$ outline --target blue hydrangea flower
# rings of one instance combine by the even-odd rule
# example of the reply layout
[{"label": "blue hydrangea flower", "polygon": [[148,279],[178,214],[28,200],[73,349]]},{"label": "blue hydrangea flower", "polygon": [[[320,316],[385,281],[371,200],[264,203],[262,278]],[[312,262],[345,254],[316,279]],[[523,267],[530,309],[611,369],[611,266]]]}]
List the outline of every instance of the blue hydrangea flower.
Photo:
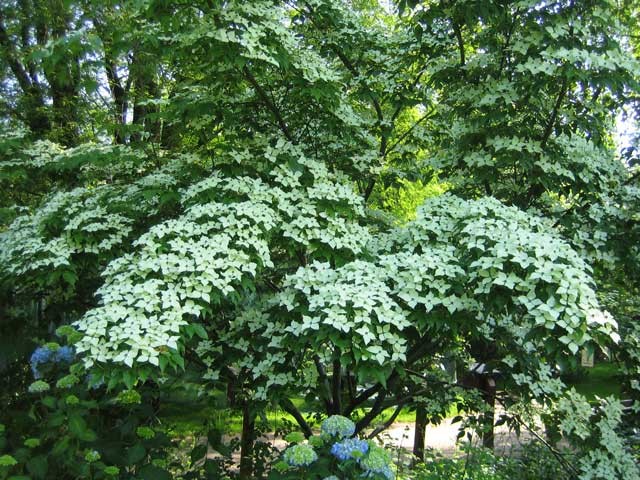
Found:
[{"label": "blue hydrangea flower", "polygon": [[[369,445],[367,441],[353,438],[348,438],[334,444],[331,449],[331,454],[342,461],[354,458],[361,458],[369,449]],[[356,451],[361,453],[363,455],[352,455]]]},{"label": "blue hydrangea flower", "polygon": [[286,449],[283,455],[283,460],[289,465],[298,467],[303,466],[307,466],[309,465],[318,459],[317,454],[311,446],[307,444],[295,444]]},{"label": "blue hydrangea flower", "polygon": [[90,373],[84,378],[92,390],[96,390],[105,385],[104,378],[105,377],[101,377],[97,380],[94,379],[94,375]]},{"label": "blue hydrangea flower", "polygon": [[54,358],[55,362],[72,363],[75,357],[75,352],[72,346],[62,346],[56,350]]},{"label": "blue hydrangea flower", "polygon": [[391,458],[388,452],[381,448],[373,445],[367,456],[361,459],[360,464],[365,471],[364,477],[370,477],[382,474],[387,480],[393,480],[395,477],[394,473],[391,468]]},{"label": "blue hydrangea flower", "polygon": [[340,480],[337,476],[333,475],[323,478],[323,480]]},{"label": "blue hydrangea flower", "polygon": [[355,431],[355,424],[349,419],[343,416],[337,415],[332,415],[323,421],[321,427],[322,432],[328,435],[339,438],[351,437]]},{"label": "blue hydrangea flower", "polygon": [[35,379],[41,378],[41,374],[38,368],[39,365],[50,362],[54,356],[54,352],[47,347],[39,347],[34,350],[31,356],[30,361],[31,368]]},{"label": "blue hydrangea flower", "polygon": [[50,363],[71,363],[75,357],[75,352],[72,346],[63,346],[54,350],[46,345],[35,349],[30,358],[30,363],[34,378],[38,379],[42,377],[42,375],[38,367],[43,364]]},{"label": "blue hydrangea flower", "polygon": [[364,475],[365,478],[369,477],[373,477],[375,475],[382,475],[388,480],[393,480],[395,479],[395,475],[390,466],[388,465],[387,465],[377,470],[367,470]]}]

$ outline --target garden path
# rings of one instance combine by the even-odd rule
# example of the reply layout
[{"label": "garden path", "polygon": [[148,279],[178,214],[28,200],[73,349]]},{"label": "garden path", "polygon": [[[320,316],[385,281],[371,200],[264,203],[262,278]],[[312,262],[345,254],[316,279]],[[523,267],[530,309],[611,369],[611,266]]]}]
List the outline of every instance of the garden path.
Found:
[{"label": "garden path", "polygon": [[[460,423],[452,423],[452,419],[445,419],[440,425],[428,425],[426,432],[425,446],[438,452],[445,456],[449,457],[461,451],[464,443],[456,441]],[[534,435],[526,430],[522,431],[519,437],[504,424],[495,428],[494,439],[495,446],[494,451],[501,455],[510,455],[518,452],[522,445],[534,439]],[[392,448],[398,448],[410,452],[412,449],[415,429],[413,423],[405,423],[399,422],[393,424],[378,436],[379,441],[386,446]],[[281,438],[276,438],[271,432],[260,439],[266,441],[282,451],[286,446],[286,442]],[[481,446],[481,441],[475,434],[471,440],[474,446]],[[496,419],[501,415],[502,411],[499,407],[496,411]],[[216,455],[211,451],[211,456]]]}]

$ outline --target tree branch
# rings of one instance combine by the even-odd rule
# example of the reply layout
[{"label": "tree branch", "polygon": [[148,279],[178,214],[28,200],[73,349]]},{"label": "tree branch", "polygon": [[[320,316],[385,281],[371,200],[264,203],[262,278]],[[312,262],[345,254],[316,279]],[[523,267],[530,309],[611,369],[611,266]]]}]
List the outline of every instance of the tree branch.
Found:
[{"label": "tree branch", "polygon": [[292,143],[296,143],[281,113],[275,104],[270,99],[266,92],[259,84],[247,66],[243,66],[243,72],[246,78],[274,116],[279,128],[287,139]]},{"label": "tree branch", "polygon": [[[360,405],[364,403],[377,393],[379,394],[376,403],[368,415],[373,414],[368,420],[367,424],[381,412],[374,412],[376,405],[382,409],[386,407],[382,404],[377,402],[383,402],[384,398],[380,399],[380,394],[389,389],[380,383],[376,384],[361,392],[357,397],[353,399],[345,409],[343,415],[348,416]],[[413,349],[407,353],[406,367],[409,367],[422,358],[434,347],[434,342],[420,341]],[[399,377],[398,373],[395,369],[388,377],[386,382],[389,387],[393,385]],[[405,367],[405,371],[409,370]],[[366,424],[365,426],[361,428],[366,428]]]},{"label": "tree branch", "polygon": [[320,357],[316,354],[313,358],[320,380],[325,390],[324,395],[322,395],[325,406],[327,412],[331,412],[335,410],[330,399],[331,393],[331,388],[328,376],[324,367],[321,362]]},{"label": "tree branch", "polygon": [[[561,454],[517,415],[516,415],[511,417],[513,418],[546,446],[556,458],[563,468],[573,476],[577,473],[575,467],[564,459]],[[446,386],[451,384],[449,383],[429,378],[422,374],[409,369],[405,369],[409,374],[430,382],[444,385]],[[488,393],[487,391],[479,387],[460,384],[456,385],[467,390],[475,390],[484,393]],[[506,410],[507,407],[503,399],[502,396],[496,395],[495,398]]]},{"label": "tree branch", "polygon": [[[426,70],[427,69],[423,68],[418,73],[416,77],[412,83],[411,81],[411,85],[409,89],[410,91],[414,90]],[[396,109],[392,115],[390,121],[393,126],[398,116],[401,112],[403,108],[403,104],[400,104]]]},{"label": "tree branch", "polygon": [[372,422],[374,418],[378,416],[384,408],[383,407],[384,401],[387,395],[386,391],[381,390],[378,395],[374,404],[367,414],[361,419],[356,423],[356,432],[360,432],[365,428]]},{"label": "tree branch", "polygon": [[558,96],[555,103],[551,114],[549,118],[542,137],[541,142],[541,148],[544,149],[550,137],[557,119],[558,114],[567,92],[568,83],[567,76],[564,74]]},{"label": "tree branch", "polygon": [[460,59],[460,67],[464,67],[466,63],[464,48],[464,43],[463,38],[461,32],[461,28],[456,21],[452,17],[452,24],[454,31],[455,36],[457,40]]},{"label": "tree branch", "polygon": [[365,402],[378,392],[379,392],[382,386],[379,382],[371,387],[365,390],[355,397],[346,408],[344,412],[344,416],[349,416],[358,406]]},{"label": "tree branch", "polygon": [[432,341],[427,341],[423,336],[417,344],[413,349],[407,352],[407,358],[406,365],[410,366],[422,358],[432,349],[436,347],[436,343]]},{"label": "tree branch", "polygon": [[288,413],[293,416],[302,430],[306,438],[312,437],[313,433],[309,425],[303,417],[299,410],[295,406],[291,400],[287,398],[284,398],[279,401],[280,406]]},{"label": "tree branch", "polygon": [[[388,139],[388,135],[385,131],[384,126],[384,115],[380,104],[376,96],[366,84],[359,81],[370,99],[376,114],[378,128],[380,129],[381,141],[379,152],[381,159],[385,157]],[[329,47],[340,60],[347,69],[355,78],[359,78],[360,74],[355,66],[339,47],[334,43],[330,43]],[[375,185],[376,181],[375,177],[370,179],[364,193],[363,197],[365,202],[369,199]],[[314,18],[315,11],[311,5],[305,4],[308,10],[310,21],[322,32],[322,28],[318,24]]]},{"label": "tree branch", "polygon": [[640,178],[640,169],[637,171],[628,178],[627,178],[623,184],[624,185],[628,185],[639,178]]},{"label": "tree branch", "polygon": [[334,353],[335,357],[333,361],[332,393],[332,397],[333,411],[334,414],[341,414],[342,377],[342,372],[339,354],[339,350],[338,352]]},{"label": "tree branch", "polygon": [[520,9],[518,8],[513,15],[513,19],[509,28],[505,36],[505,43],[502,50],[501,58],[498,73],[498,78],[502,77],[502,74],[506,61],[508,53],[507,50],[509,48],[513,33],[516,23],[517,19],[520,14]]},{"label": "tree branch", "polygon": [[4,12],[0,9],[0,46],[2,46],[3,55],[15,77],[20,87],[25,94],[32,94],[34,85],[32,83],[30,78],[21,62],[19,61],[18,56],[13,43],[9,37],[4,22]]},{"label": "tree branch", "polygon": [[[331,50],[335,53],[344,65],[350,72],[355,77],[359,77],[359,72],[353,64],[339,48],[334,44],[330,45]],[[372,102],[376,115],[379,125],[384,121],[384,116],[380,105],[378,100],[368,86],[364,85],[366,91]],[[314,20],[311,21],[315,24]]]},{"label": "tree branch", "polygon": [[363,196],[364,202],[366,203],[373,192],[373,190],[375,186],[376,180],[375,178],[371,178],[368,183]]},{"label": "tree branch", "polygon": [[107,36],[105,26],[96,14],[92,20],[98,34],[102,40],[104,46],[103,50],[104,56],[104,66],[107,78],[107,84],[108,84],[114,106],[114,118],[116,125],[114,137],[116,144],[122,144],[126,142],[122,132],[119,127],[126,125],[127,114],[128,106],[127,101],[129,90],[131,84],[130,79],[133,75],[130,75],[125,88],[122,83],[122,79],[118,75],[116,60],[111,50],[110,40]]},{"label": "tree branch", "polygon": [[387,149],[385,153],[385,157],[395,149],[397,145],[401,143],[417,126],[425,120],[431,117],[435,113],[435,109],[433,109],[426,113],[421,117],[407,130]]},{"label": "tree branch", "polygon": [[379,426],[374,429],[367,437],[368,439],[372,439],[380,433],[388,428],[395,420],[398,416],[402,409],[404,405],[403,403],[398,403],[394,412],[386,422]]}]

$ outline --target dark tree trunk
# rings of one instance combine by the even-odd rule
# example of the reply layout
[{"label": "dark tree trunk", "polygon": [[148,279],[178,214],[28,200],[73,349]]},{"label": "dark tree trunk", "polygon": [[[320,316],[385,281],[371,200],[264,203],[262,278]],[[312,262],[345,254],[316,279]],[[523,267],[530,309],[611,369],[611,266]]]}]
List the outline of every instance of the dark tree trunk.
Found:
[{"label": "dark tree trunk", "polygon": [[114,142],[117,144],[124,144],[126,141],[123,128],[126,124],[127,110],[127,91],[123,87],[120,79],[117,73],[117,68],[114,61],[109,59],[105,53],[105,58],[106,70],[114,106],[114,121],[115,125],[114,130]]},{"label": "dark tree trunk", "polygon": [[482,393],[484,401],[486,402],[489,408],[488,412],[484,416],[484,426],[482,438],[483,444],[484,447],[492,450],[494,449],[494,434],[495,412],[496,390],[496,383],[494,378],[488,374],[482,377]]},{"label": "dark tree trunk", "polygon": [[426,409],[420,405],[416,410],[415,427],[413,454],[417,461],[421,462],[424,460],[426,428],[428,423]]},{"label": "dark tree trunk", "polygon": [[126,126],[128,109],[129,106],[128,101],[132,78],[131,71],[131,65],[128,65],[129,75],[125,83],[120,76],[118,62],[118,52],[114,50],[114,33],[109,31],[102,19],[106,11],[97,11],[93,18],[94,25],[102,41],[104,50],[104,66],[113,105],[112,113],[114,124],[114,143],[118,144],[122,144],[126,143],[126,137],[124,127]]},{"label": "dark tree trunk", "polygon": [[243,405],[243,417],[242,430],[240,444],[240,463],[239,476],[240,480],[251,480],[253,473],[253,453],[255,437],[255,413],[251,411],[249,405],[246,401]]},{"label": "dark tree trunk", "polygon": [[51,94],[53,102],[52,115],[53,125],[57,132],[56,138],[62,144],[66,146],[74,146],[78,143],[79,131],[77,120],[78,116],[77,100],[78,92],[77,84],[74,79],[64,83],[55,80],[60,77],[59,72],[55,71],[46,75],[51,87]]},{"label": "dark tree trunk", "polygon": [[[50,93],[52,100],[52,118],[53,128],[57,130],[57,140],[65,146],[75,146],[78,142],[79,131],[78,124],[78,107],[80,72],[79,58],[75,55],[71,57],[61,57],[52,63],[46,62],[43,65],[44,74],[50,86]],[[61,0],[56,0],[48,5],[50,16],[50,28],[51,36],[55,39],[63,38],[69,31],[72,20],[70,12]]]},{"label": "dark tree trunk", "polygon": [[[51,123],[46,111],[43,90],[38,80],[32,61],[26,67],[22,62],[20,56],[13,41],[7,32],[4,21],[4,13],[0,8],[0,54],[4,59],[15,77],[16,81],[22,92],[22,96],[17,107],[17,116],[26,123],[30,130],[38,136],[44,136],[51,131]],[[28,33],[26,18],[23,18],[22,39],[23,43],[29,40],[24,38]],[[23,3],[22,7],[23,13],[29,6]]]},{"label": "dark tree trunk", "polygon": [[145,101],[158,98],[159,94],[159,88],[156,79],[156,73],[155,64],[149,59],[138,53],[133,56],[130,75],[133,75],[133,88],[134,92],[133,113],[132,123],[138,126],[141,131],[136,133],[132,137],[134,141],[139,142],[144,139],[143,133],[147,134],[150,141],[157,142],[161,142],[161,124],[160,120],[154,117],[158,110],[157,107],[144,104]]}]

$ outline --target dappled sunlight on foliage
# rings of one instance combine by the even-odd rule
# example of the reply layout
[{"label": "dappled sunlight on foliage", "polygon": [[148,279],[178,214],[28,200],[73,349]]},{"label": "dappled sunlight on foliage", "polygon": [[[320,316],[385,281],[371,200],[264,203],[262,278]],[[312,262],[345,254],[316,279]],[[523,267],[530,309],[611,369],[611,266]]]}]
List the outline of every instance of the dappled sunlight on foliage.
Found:
[{"label": "dappled sunlight on foliage", "polygon": [[[616,151],[614,125],[623,109],[637,128],[640,72],[637,9],[632,2],[590,2],[374,0],[44,2],[9,0],[0,5],[0,353],[0,479],[228,479],[275,478],[343,479],[529,478],[625,479],[639,479],[637,442],[640,358],[637,291],[640,275],[639,174],[634,145]],[[544,424],[545,432],[532,432],[537,442],[518,459],[501,459],[489,451],[468,451],[465,461],[425,457],[425,425],[445,421],[451,414],[491,450],[494,429],[505,424],[517,434]],[[589,359],[607,363],[624,397],[588,400],[572,388]],[[408,412],[416,420],[412,461],[379,445],[379,434]]]}]

